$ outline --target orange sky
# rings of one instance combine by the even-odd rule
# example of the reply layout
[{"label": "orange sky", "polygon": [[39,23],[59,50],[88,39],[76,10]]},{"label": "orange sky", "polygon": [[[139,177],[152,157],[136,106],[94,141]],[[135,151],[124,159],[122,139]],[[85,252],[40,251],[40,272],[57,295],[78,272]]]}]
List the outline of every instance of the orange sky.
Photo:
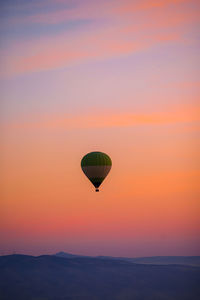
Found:
[{"label": "orange sky", "polygon": [[[14,1],[9,5],[2,5],[3,12],[2,46],[0,50],[2,65],[0,84],[1,102],[1,141],[0,158],[1,162],[0,213],[0,254],[15,252],[33,254],[51,253],[62,251],[91,255],[141,256],[164,255],[200,255],[199,230],[199,145],[198,139],[199,129],[199,78],[197,29],[199,1],[127,1],[80,1],[45,1],[49,9],[38,1],[28,4],[23,0],[18,7]],[[112,158],[113,166],[99,193],[95,193],[93,187],[81,171],[80,160],[86,153],[97,150],[105,152]]]}]

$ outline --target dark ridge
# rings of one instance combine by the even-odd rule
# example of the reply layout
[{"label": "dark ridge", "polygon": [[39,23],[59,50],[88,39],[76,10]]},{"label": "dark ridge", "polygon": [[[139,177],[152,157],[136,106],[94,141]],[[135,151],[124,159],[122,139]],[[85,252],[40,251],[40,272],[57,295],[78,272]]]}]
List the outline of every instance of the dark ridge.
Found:
[{"label": "dark ridge", "polygon": [[77,257],[69,258],[50,255],[33,256],[15,255],[0,256],[0,300],[12,300],[16,299],[25,300],[29,299],[34,300],[119,300],[168,300],[196,300],[200,299],[200,267],[179,265],[141,264],[131,262],[123,260],[93,257]]},{"label": "dark ridge", "polygon": [[[130,258],[126,257],[122,257],[102,256],[96,256],[96,258],[114,260],[122,260],[140,264],[161,264],[163,265],[168,264],[189,265],[196,266],[200,266],[200,256],[162,256],[144,257]],[[77,255],[64,252],[60,252],[55,254],[56,256],[69,258],[84,257],[91,257],[89,256]]]}]

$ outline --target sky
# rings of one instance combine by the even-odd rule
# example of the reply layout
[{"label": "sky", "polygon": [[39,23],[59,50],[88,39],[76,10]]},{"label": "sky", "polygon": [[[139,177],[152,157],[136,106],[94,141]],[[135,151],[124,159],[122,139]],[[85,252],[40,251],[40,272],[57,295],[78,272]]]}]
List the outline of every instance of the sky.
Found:
[{"label": "sky", "polygon": [[[200,197],[198,181],[199,173],[199,113],[200,77],[199,42],[200,4],[198,0],[48,0],[40,1],[8,0],[0,3],[0,134],[1,145],[0,150],[1,177],[0,196],[0,254],[23,253],[35,255],[50,254],[60,251],[86,255],[107,255],[131,257],[165,255],[200,255]],[[103,151],[112,158],[112,169],[102,185],[99,193],[95,193],[94,188],[81,170],[80,161],[85,154],[92,151]]]}]

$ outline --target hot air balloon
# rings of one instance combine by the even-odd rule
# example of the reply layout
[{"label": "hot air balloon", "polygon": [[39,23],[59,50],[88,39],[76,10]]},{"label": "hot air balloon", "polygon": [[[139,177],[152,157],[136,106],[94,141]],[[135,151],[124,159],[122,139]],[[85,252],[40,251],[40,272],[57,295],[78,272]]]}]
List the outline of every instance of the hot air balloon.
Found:
[{"label": "hot air balloon", "polygon": [[102,152],[90,152],[83,157],[81,161],[81,166],[82,170],[84,173],[92,183],[94,186],[96,190],[96,192],[99,192],[99,187],[108,174],[111,168],[112,164],[110,157],[106,154]]}]

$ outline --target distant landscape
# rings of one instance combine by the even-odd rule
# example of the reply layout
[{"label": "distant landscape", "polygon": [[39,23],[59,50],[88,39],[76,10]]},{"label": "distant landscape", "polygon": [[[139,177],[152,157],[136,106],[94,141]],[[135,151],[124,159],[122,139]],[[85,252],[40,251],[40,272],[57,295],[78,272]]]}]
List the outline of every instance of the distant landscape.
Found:
[{"label": "distant landscape", "polygon": [[16,299],[25,300],[103,300],[140,300],[144,299],[153,300],[164,300],[168,299],[177,300],[195,300],[200,299],[200,256],[182,257],[177,256],[133,258],[120,258],[104,256],[98,257],[93,257],[69,254],[64,252],[60,252],[54,255],[31,256],[19,254],[0,256],[0,300],[12,300]]},{"label": "distant landscape", "polygon": [[[96,256],[96,258],[106,259],[123,260],[135,263],[144,264],[158,264],[162,265],[175,264],[196,266],[200,266],[200,256],[163,256],[143,257],[139,257],[133,258],[123,257],[103,256]],[[59,252],[54,255],[61,257],[69,258],[82,257],[91,257],[89,256],[77,255],[69,253],[63,252]]]}]

